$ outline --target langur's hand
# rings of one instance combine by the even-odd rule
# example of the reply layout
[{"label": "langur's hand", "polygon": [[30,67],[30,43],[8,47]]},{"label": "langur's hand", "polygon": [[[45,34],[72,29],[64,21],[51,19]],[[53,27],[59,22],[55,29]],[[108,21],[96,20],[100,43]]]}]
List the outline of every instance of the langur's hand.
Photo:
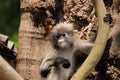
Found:
[{"label": "langur's hand", "polygon": [[47,77],[50,72],[52,67],[53,67],[55,66],[50,66],[54,64],[54,61],[50,60],[45,60],[47,61],[43,61],[41,64],[40,69],[40,74],[43,78],[47,78]]},{"label": "langur's hand", "polygon": [[60,65],[61,63],[63,66],[63,68],[67,68],[66,69],[70,67],[70,62],[68,60],[61,57],[57,57],[55,60],[54,64],[50,66],[55,66],[56,67]]}]

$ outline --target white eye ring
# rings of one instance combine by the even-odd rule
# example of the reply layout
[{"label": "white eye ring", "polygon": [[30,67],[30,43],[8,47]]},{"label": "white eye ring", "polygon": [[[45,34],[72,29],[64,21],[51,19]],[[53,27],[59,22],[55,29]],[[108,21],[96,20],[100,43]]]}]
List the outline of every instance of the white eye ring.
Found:
[{"label": "white eye ring", "polygon": [[68,34],[66,33],[62,33],[61,36],[64,37],[68,37]]}]

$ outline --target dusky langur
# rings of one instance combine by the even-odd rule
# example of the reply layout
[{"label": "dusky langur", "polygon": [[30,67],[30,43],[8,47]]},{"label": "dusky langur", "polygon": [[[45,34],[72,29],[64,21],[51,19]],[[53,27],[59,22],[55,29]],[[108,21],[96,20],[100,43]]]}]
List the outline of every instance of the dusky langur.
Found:
[{"label": "dusky langur", "polygon": [[[81,40],[77,37],[75,35],[73,31],[73,24],[64,22],[65,23],[60,23],[55,26],[54,27],[51,32],[50,40],[52,45],[53,49],[51,52],[46,55],[42,62],[40,66],[40,72],[41,76],[45,78],[47,80],[69,80],[69,79],[74,71],[78,68],[76,67],[82,64],[82,63],[89,53],[94,43],[91,39],[90,41],[88,40]],[[82,61],[77,61],[77,60],[81,60]],[[60,63],[58,64],[55,63]]]},{"label": "dusky langur", "polygon": [[[51,33],[51,39],[50,39],[53,49],[53,50],[46,55],[42,62],[40,66],[40,73],[42,77],[44,77],[45,80],[69,80],[69,79],[74,71],[78,70],[77,69],[82,63],[86,58],[91,50],[91,49],[94,44],[94,40],[81,40],[77,38],[74,34],[73,29],[73,24],[64,22],[65,23],[60,23],[56,25],[53,29]],[[120,41],[120,13],[119,15],[115,25],[109,35],[109,38],[107,39],[112,39],[112,42],[108,43],[110,47],[110,51],[108,50],[110,53],[109,57],[110,56],[111,56],[115,57],[120,60]]]}]

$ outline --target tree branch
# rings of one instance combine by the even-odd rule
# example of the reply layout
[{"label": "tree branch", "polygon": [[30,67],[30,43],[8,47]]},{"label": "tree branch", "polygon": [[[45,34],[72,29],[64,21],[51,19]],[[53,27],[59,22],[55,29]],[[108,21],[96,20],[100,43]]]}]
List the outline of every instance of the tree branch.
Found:
[{"label": "tree branch", "polygon": [[55,0],[55,2],[56,14],[55,13],[56,17],[56,22],[58,23],[62,21],[64,13],[64,9],[63,11],[64,7],[64,0]]},{"label": "tree branch", "polygon": [[94,46],[89,55],[83,64],[78,70],[75,75],[70,79],[73,80],[85,80],[85,79],[91,71],[91,70],[95,68],[95,67],[99,61],[100,60],[105,48],[107,42],[108,36],[109,22],[104,22],[103,18],[106,16],[106,9],[104,5],[103,0],[93,0],[96,10],[98,18],[98,26],[99,26],[97,38],[95,42]]},{"label": "tree branch", "polygon": [[11,66],[0,56],[0,80],[24,80]]}]

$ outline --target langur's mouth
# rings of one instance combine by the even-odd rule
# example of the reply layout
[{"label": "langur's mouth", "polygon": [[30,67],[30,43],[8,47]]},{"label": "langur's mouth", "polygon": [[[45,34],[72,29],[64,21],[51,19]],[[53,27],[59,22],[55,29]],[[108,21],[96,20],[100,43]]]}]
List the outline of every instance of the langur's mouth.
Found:
[{"label": "langur's mouth", "polygon": [[58,43],[59,47],[63,48],[67,47],[67,46],[66,42],[60,42],[62,43]]},{"label": "langur's mouth", "polygon": [[58,43],[62,43],[66,41],[64,39],[60,39],[59,38]]}]

